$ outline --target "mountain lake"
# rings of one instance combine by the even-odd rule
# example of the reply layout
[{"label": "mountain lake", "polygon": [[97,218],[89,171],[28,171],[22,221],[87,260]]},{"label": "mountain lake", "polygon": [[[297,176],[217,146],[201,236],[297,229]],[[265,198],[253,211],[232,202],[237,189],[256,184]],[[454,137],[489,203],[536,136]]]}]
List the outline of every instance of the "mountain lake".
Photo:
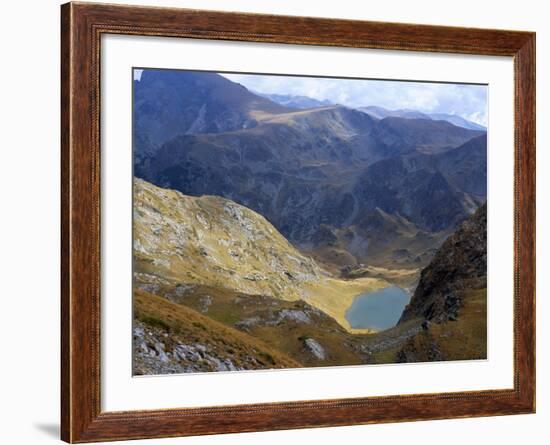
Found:
[{"label": "mountain lake", "polygon": [[346,313],[346,318],[352,328],[359,329],[373,329],[377,331],[388,329],[396,325],[405,307],[409,302],[411,297],[401,288],[397,286],[392,286],[373,292],[362,294],[356,297],[352,304]]}]

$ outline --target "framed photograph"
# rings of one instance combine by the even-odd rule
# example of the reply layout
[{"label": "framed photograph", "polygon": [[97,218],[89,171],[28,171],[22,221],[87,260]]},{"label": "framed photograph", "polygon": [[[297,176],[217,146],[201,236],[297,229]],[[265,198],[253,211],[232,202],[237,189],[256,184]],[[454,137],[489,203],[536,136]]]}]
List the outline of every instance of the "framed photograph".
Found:
[{"label": "framed photograph", "polygon": [[62,5],[62,179],[62,439],[71,443],[526,413],[535,412],[535,33],[83,3]]}]

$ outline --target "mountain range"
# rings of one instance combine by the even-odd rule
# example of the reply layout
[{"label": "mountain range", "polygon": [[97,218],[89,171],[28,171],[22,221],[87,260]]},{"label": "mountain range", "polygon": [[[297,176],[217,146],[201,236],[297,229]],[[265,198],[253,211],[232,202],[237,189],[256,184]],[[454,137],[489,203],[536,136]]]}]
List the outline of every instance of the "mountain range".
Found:
[{"label": "mountain range", "polygon": [[[486,251],[487,131],[410,110],[357,109],[290,96],[263,97],[215,73],[145,69],[140,80],[134,82],[134,170],[133,261],[134,297],[133,360],[134,374],[152,374],[466,359],[486,358]],[[393,286],[402,286],[412,297],[396,326],[382,331],[352,328],[346,316],[356,299]]]},{"label": "mountain range", "polygon": [[387,117],[400,117],[410,119],[423,119],[445,121],[457,126],[473,130],[486,131],[486,127],[455,114],[443,113],[429,113],[421,112],[416,110],[404,109],[391,110],[377,106],[367,106],[363,107],[359,107],[358,109],[377,119],[383,119]]},{"label": "mountain range", "polygon": [[[364,106],[355,108],[358,110],[367,113],[372,117],[379,120],[389,117],[398,117],[410,119],[422,119],[444,121],[448,122],[456,126],[472,130],[486,131],[486,127],[456,114],[432,112],[421,112],[417,110],[407,109],[389,109],[378,106]],[[286,107],[298,109],[318,108],[324,106],[336,105],[336,103],[326,100],[320,100],[301,95],[277,94],[268,94],[256,92],[254,93]]]},{"label": "mountain range", "polygon": [[326,100],[320,100],[316,99],[306,96],[300,95],[278,94],[269,94],[257,92],[254,94],[257,94],[279,104],[290,108],[301,109],[316,108],[326,106],[334,105],[334,103],[330,101]]},{"label": "mountain range", "polygon": [[160,70],[144,70],[140,80],[134,81],[134,170],[136,176],[158,186],[177,190],[188,196],[218,195],[259,213],[295,246],[329,265],[340,267],[368,262],[384,266],[391,257],[398,264],[411,267],[426,265],[441,242],[486,200],[486,132],[481,129],[468,129],[443,120],[422,117],[374,116],[367,112],[338,105],[325,105],[302,109],[279,103],[251,92],[244,87],[214,73]]}]

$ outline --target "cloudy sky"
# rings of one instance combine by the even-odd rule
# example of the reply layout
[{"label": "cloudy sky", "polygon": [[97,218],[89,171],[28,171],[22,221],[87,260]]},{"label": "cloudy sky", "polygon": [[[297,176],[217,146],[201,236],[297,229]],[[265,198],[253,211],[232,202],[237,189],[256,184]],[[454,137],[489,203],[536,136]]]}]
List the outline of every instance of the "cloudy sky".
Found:
[{"label": "cloudy sky", "polygon": [[487,125],[487,87],[483,85],[447,84],[438,83],[343,79],[237,74],[221,74],[231,80],[240,83],[249,89],[257,92],[269,94],[279,94],[302,95],[351,107],[375,105],[390,109],[412,109],[424,112],[438,112],[455,114],[485,126]]}]

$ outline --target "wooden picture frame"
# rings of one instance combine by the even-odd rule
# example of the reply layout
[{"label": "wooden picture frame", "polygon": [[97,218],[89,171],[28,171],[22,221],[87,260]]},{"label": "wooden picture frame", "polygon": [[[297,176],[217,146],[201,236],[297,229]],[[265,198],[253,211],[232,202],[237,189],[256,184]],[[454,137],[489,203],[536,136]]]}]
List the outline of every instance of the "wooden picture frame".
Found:
[{"label": "wooden picture frame", "polygon": [[[294,17],[69,2],[61,7],[61,125],[62,169],[61,320],[61,437],[70,443],[315,427],[528,413],[535,412],[535,33],[525,32]],[[102,412],[100,401],[100,148],[100,39],[103,34],[118,34],[244,41],[486,55],[513,56],[515,72],[515,106],[514,365],[514,389],[259,404],[218,407],[119,412]]]}]

